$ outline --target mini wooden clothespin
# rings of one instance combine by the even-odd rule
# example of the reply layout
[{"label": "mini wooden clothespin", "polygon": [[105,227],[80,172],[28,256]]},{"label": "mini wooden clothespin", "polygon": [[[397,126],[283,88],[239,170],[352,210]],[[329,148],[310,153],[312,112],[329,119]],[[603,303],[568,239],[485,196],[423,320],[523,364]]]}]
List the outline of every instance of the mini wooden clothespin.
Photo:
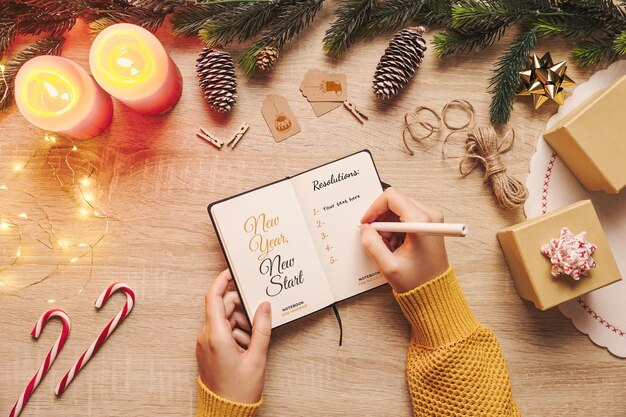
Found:
[{"label": "mini wooden clothespin", "polygon": [[214,146],[219,149],[221,149],[224,144],[224,142],[216,137],[211,133],[207,130],[200,128],[200,131],[196,133],[198,137],[208,142]]},{"label": "mini wooden clothespin", "polygon": [[237,144],[246,132],[248,130],[249,126],[246,122],[243,122],[241,126],[239,128],[234,134],[232,138],[228,141],[227,146],[231,148],[232,149],[234,149]]},{"label": "mini wooden clothespin", "polygon": [[359,122],[363,124],[367,119],[368,121],[368,117],[359,110],[357,109],[355,105],[348,100],[346,99],[343,103],[346,108],[357,118]]}]

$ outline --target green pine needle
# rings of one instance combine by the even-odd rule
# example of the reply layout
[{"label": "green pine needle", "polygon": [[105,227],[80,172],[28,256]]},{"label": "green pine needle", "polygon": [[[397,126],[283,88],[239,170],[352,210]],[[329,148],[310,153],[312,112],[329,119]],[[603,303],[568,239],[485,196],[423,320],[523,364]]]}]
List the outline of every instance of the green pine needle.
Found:
[{"label": "green pine needle", "polygon": [[192,37],[197,35],[199,31],[206,22],[212,18],[232,8],[226,5],[209,3],[200,3],[198,4],[190,4],[176,9],[171,17],[172,30],[174,34],[188,37]]},{"label": "green pine needle", "polygon": [[56,37],[51,37],[40,40],[30,45],[26,48],[16,53],[15,56],[6,63],[4,71],[0,79],[0,111],[3,111],[11,105],[14,100],[15,78],[21,66],[29,60],[37,56],[44,55],[59,55],[64,39]]},{"label": "green pine needle", "polygon": [[573,48],[572,52],[575,64],[581,66],[585,66],[594,65],[602,61],[612,61],[617,58],[617,54],[614,49],[614,39],[610,38],[604,38],[600,39],[597,39],[581,42]]},{"label": "green pine needle", "polygon": [[492,100],[490,106],[491,123],[502,124],[507,123],[510,117],[520,81],[520,72],[523,68],[531,52],[536,45],[537,35],[537,29],[533,28],[528,31],[521,33],[510,46],[508,50],[500,57],[495,66],[494,75],[491,79],[489,92],[492,94]]},{"label": "green pine needle", "polygon": [[258,53],[266,47],[273,46],[281,50],[288,41],[289,41],[301,31],[309,26],[323,5],[324,0],[303,0],[281,6],[281,12],[272,25],[265,30],[260,38],[249,48],[244,53],[239,61],[240,67],[247,76],[256,71],[256,57]]},{"label": "green pine needle", "polygon": [[286,1],[281,1],[249,3],[240,5],[206,20],[198,32],[200,39],[208,46],[212,47],[225,45],[232,42],[235,39],[242,42],[258,34],[268,25],[272,23],[279,17],[282,10],[288,5],[292,5],[294,1]]},{"label": "green pine needle", "polygon": [[362,31],[364,25],[370,18],[375,5],[375,0],[343,0],[335,13],[336,19],[331,26],[326,32],[323,42],[323,51],[332,55],[338,56],[344,53],[355,42]]},{"label": "green pine needle", "polygon": [[625,31],[623,32],[622,32],[614,39],[613,44],[613,49],[617,55],[625,55],[626,53],[626,31]]},{"label": "green pine needle", "polygon": [[479,33],[469,33],[453,29],[448,29],[441,33],[436,34],[432,41],[435,55],[441,57],[457,53],[462,54],[469,53],[476,50],[483,49],[491,45],[502,37],[506,31],[506,27],[500,27]]},{"label": "green pine needle", "polygon": [[396,30],[404,26],[418,16],[427,0],[393,0],[377,4],[373,10],[369,20],[362,30],[363,34],[369,36],[379,35],[382,32],[388,32]]}]

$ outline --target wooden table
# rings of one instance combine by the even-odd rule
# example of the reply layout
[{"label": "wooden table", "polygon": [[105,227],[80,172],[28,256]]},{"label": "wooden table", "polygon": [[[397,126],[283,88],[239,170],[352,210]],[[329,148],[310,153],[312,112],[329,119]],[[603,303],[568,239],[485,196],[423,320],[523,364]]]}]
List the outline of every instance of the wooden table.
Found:
[{"label": "wooden table", "polygon": [[[110,216],[108,233],[95,249],[93,275],[79,295],[58,301],[77,292],[89,276],[89,255],[62,268],[49,279],[15,296],[0,295],[0,413],[5,416],[40,363],[60,327],[53,323],[36,344],[28,334],[41,313],[51,307],[63,308],[72,316],[73,334],[51,371],[25,409],[23,416],[118,416],[191,415],[195,412],[196,382],[195,338],[203,321],[203,292],[226,265],[205,209],[208,203],[365,148],[371,149],[382,178],[418,200],[442,210],[448,221],[466,221],[472,228],[468,238],[448,240],[449,255],[474,313],[497,334],[509,366],[514,395],[524,416],[625,416],[625,364],[581,335],[557,309],[542,313],[517,296],[494,232],[524,219],[523,212],[508,213],[496,207],[479,171],[463,179],[458,176],[458,159],[442,159],[435,141],[427,152],[415,146],[416,156],[409,156],[400,141],[404,114],[421,104],[439,109],[452,98],[468,99],[476,108],[478,125],[487,125],[490,96],[486,93],[492,65],[513,33],[497,46],[469,56],[436,59],[430,51],[407,92],[389,104],[377,103],[371,91],[371,78],[390,36],[356,44],[342,59],[327,58],[321,50],[321,39],[332,18],[333,5],[326,5],[312,27],[286,48],[275,71],[250,79],[239,76],[239,102],[232,113],[224,117],[211,113],[197,85],[194,66],[201,44],[198,40],[172,37],[166,27],[157,33],[185,77],[182,99],[172,112],[158,117],[142,117],[116,102],[113,125],[101,137],[77,144],[79,150],[69,156],[80,177],[93,168],[94,204]],[[274,331],[267,369],[263,416],[347,415],[352,416],[407,416],[412,412],[403,372],[409,329],[387,286],[340,304],[344,327],[344,347],[338,347],[338,326],[330,309]],[[30,126],[14,107],[0,115],[0,176],[11,189],[0,201],[0,213],[14,216],[25,211],[33,220],[44,221],[36,201],[15,190],[30,191],[51,216],[57,236],[70,243],[95,242],[105,221],[80,215],[76,187],[71,188],[71,172],[62,166],[59,175],[66,187],[60,185],[46,161],[43,132]],[[129,283],[137,292],[137,307],[60,399],[54,399],[53,387],[123,303],[123,297],[117,295],[99,313],[91,305],[99,293],[115,279]],[[349,73],[349,98],[371,118],[363,126],[343,107],[318,119],[298,90],[302,77],[310,67]],[[538,136],[556,107],[550,103],[535,112],[528,99],[520,99],[509,124],[517,133],[516,145],[504,158],[510,173],[523,180]],[[52,270],[72,254],[47,249],[25,237],[19,264],[0,276],[7,285],[24,285]],[[285,94],[300,121],[303,132],[281,143],[274,143],[260,112],[261,103],[269,93]],[[194,136],[201,125],[225,137],[246,120],[251,128],[235,150],[217,150]],[[87,68],[90,42],[85,25],[80,22],[70,33],[62,54]],[[15,254],[16,238],[7,233],[0,235],[0,254],[3,265]],[[555,59],[569,58],[567,43],[542,43],[537,51],[551,50]],[[24,171],[15,177],[10,172],[13,163],[27,159],[36,148],[40,150]],[[580,83],[595,70],[571,67],[568,74]],[[243,47],[228,47],[237,59]],[[56,167],[55,151],[46,158]]]}]

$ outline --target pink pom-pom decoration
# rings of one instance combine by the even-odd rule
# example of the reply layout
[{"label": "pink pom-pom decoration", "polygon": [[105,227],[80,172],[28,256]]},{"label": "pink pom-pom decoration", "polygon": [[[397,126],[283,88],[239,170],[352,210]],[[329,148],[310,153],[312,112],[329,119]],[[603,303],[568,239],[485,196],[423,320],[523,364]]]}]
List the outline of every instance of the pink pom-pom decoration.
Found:
[{"label": "pink pom-pom decoration", "polygon": [[541,252],[550,259],[552,276],[557,277],[561,275],[569,275],[575,280],[579,280],[581,276],[587,276],[590,269],[598,266],[591,255],[596,251],[597,246],[587,241],[587,232],[583,231],[577,234],[572,233],[567,227],[563,227],[559,238],[555,239],[551,239],[549,243],[542,245]]}]

